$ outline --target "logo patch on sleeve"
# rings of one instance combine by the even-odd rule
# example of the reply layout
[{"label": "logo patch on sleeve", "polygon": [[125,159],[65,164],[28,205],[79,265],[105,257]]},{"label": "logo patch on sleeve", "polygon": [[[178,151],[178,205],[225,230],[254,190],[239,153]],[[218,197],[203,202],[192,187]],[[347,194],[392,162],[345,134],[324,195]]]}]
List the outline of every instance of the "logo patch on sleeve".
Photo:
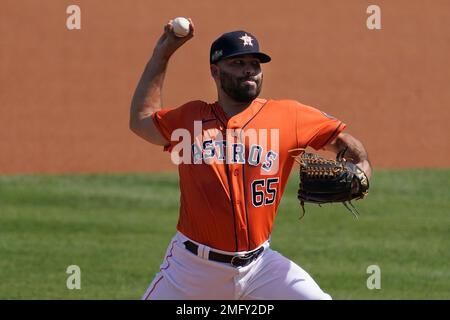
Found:
[{"label": "logo patch on sleeve", "polygon": [[337,118],[335,118],[335,117],[324,112],[322,112],[323,115],[328,118],[333,120],[337,120]]}]

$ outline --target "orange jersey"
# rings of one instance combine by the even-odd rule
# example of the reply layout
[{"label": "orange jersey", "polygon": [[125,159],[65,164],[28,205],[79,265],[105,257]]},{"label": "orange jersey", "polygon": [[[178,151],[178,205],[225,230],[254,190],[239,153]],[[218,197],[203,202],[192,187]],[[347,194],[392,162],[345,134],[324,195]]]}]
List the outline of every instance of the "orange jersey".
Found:
[{"label": "orange jersey", "polygon": [[153,114],[152,118],[158,130],[171,143],[164,149],[177,153],[184,159],[190,159],[178,165],[180,180],[181,201],[179,220],[176,228],[186,236],[200,243],[220,250],[232,252],[253,250],[269,239],[277,209],[294,162],[292,149],[311,147],[318,150],[334,139],[345,127],[344,123],[316,109],[291,100],[273,100],[255,99],[249,107],[229,119],[218,103],[211,104],[201,101],[193,101],[175,109],[163,109]]}]

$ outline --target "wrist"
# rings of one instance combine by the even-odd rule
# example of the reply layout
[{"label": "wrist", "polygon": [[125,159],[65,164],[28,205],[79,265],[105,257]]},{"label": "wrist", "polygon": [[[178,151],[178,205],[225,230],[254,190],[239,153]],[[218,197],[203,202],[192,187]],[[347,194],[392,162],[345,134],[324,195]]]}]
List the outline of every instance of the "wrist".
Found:
[{"label": "wrist", "polygon": [[356,164],[362,170],[363,170],[366,175],[368,179],[370,179],[372,174],[372,169],[370,164],[368,160],[366,159]]}]

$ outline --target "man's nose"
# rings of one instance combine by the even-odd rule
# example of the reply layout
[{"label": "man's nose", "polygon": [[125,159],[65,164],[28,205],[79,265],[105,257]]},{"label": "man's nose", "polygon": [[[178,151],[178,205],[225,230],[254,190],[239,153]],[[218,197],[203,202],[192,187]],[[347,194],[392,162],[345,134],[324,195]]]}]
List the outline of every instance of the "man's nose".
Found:
[{"label": "man's nose", "polygon": [[257,74],[256,73],[256,68],[252,67],[254,66],[248,65],[246,67],[245,65],[243,72],[244,70],[244,75],[248,76],[253,75]]}]

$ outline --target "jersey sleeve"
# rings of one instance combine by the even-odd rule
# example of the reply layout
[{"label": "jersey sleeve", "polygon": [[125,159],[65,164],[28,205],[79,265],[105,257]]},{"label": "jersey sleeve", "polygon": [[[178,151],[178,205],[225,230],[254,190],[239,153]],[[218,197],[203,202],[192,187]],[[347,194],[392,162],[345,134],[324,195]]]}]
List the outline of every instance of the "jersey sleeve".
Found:
[{"label": "jersey sleeve", "polygon": [[181,115],[178,108],[176,109],[163,109],[153,113],[152,118],[155,126],[161,134],[167,141],[171,141],[171,135],[174,130],[182,125],[181,121]]},{"label": "jersey sleeve", "polygon": [[191,101],[177,108],[172,109],[168,108],[165,108],[156,112],[152,113],[152,119],[157,129],[161,134],[168,142],[164,149],[166,151],[170,151],[172,148],[179,141],[172,141],[171,137],[174,130],[181,128],[189,130],[192,125],[193,121],[198,115],[200,107],[205,102],[199,101]]},{"label": "jersey sleeve", "polygon": [[331,141],[336,138],[337,135],[345,129],[346,124],[332,116],[329,115],[315,108],[299,104],[297,108],[297,140],[299,148],[305,148],[309,146],[317,150],[321,149]]}]

